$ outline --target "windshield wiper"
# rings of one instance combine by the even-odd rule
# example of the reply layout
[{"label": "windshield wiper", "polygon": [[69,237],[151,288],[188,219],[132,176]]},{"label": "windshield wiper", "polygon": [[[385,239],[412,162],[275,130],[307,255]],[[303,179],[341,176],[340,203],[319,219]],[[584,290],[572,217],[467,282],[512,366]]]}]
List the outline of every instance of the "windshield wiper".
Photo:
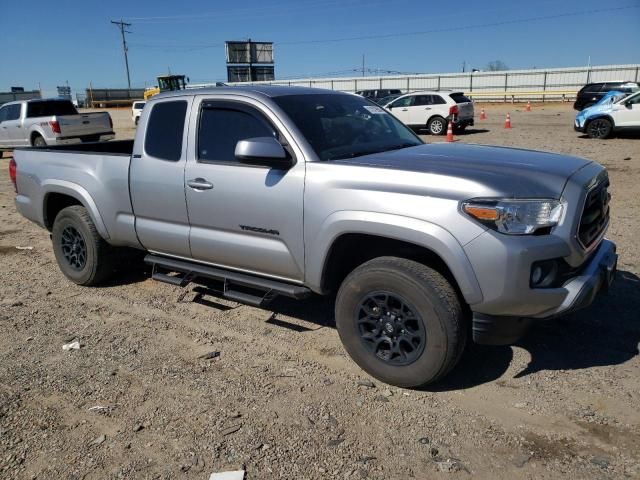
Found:
[{"label": "windshield wiper", "polygon": [[411,147],[421,145],[410,142],[405,142],[405,143],[388,146],[369,150],[358,151],[340,154],[336,156],[329,156],[326,160],[337,160],[351,158],[379,153]]},{"label": "windshield wiper", "polygon": [[400,144],[382,148],[378,150],[374,153],[377,153],[389,151],[402,149],[420,145],[421,144],[417,144],[411,142],[407,142]]}]

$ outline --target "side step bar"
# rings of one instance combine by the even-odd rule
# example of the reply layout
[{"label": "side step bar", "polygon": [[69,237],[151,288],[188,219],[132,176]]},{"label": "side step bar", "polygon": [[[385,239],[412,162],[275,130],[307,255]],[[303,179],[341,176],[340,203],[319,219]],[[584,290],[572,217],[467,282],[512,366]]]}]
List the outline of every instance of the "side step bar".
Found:
[{"label": "side step bar", "polygon": [[[306,287],[242,273],[152,254],[145,255],[144,261],[152,266],[152,279],[182,287],[199,278],[209,279],[223,282],[223,295],[232,300],[256,306],[262,306],[270,301],[278,295],[282,295],[296,299],[301,299],[306,297],[312,292]],[[169,273],[176,273],[179,275],[169,275]]]}]

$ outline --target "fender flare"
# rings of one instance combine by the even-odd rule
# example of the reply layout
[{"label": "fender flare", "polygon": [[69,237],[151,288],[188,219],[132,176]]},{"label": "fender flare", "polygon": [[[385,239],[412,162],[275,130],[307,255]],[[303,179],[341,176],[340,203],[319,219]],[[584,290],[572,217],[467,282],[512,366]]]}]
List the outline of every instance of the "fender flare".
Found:
[{"label": "fender flare", "polygon": [[310,251],[318,254],[306,257],[306,280],[313,290],[321,291],[322,280],[331,248],[337,239],[344,234],[365,234],[407,242],[430,250],[439,256],[449,269],[454,277],[466,302],[471,305],[482,302],[483,297],[482,292],[471,263],[461,245],[451,233],[438,225],[415,218],[383,213],[360,211],[338,211],[328,216],[318,230],[312,241],[308,246]]},{"label": "fender flare", "polygon": [[28,137],[29,145],[30,146],[32,146],[32,139],[35,133],[36,134],[40,136],[44,139],[46,144],[46,141],[47,137],[45,134],[43,129],[39,125],[35,124],[31,126]]},{"label": "fender flare", "polygon": [[99,212],[97,205],[87,190],[75,183],[63,180],[52,179],[43,181],[42,186],[44,191],[42,207],[43,209],[43,220],[46,210],[47,197],[52,193],[64,194],[73,198],[82,204],[87,210],[98,232],[105,240],[109,240],[109,234]]},{"label": "fender flare", "polygon": [[611,122],[612,124],[612,129],[613,129],[617,128],[614,120],[612,116],[607,113],[600,113],[586,119],[583,127],[585,131],[590,122],[597,119],[605,118]]}]

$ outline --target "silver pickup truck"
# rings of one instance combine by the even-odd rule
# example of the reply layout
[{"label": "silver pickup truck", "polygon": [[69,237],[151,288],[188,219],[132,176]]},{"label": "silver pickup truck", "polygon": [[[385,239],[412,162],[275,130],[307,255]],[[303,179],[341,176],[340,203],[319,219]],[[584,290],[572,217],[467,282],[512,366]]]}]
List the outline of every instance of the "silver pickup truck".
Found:
[{"label": "silver pickup truck", "polygon": [[553,317],[587,306],[599,291],[607,289],[615,275],[616,245],[604,238],[609,222],[609,182],[606,170],[596,162],[576,157],[511,148],[443,143],[426,144],[387,111],[359,96],[318,89],[254,86],[180,91],[156,96],[144,108],[135,140],[43,149],[17,149],[11,166],[18,211],[50,232],[56,258],[63,273],[76,284],[93,285],[103,281],[113,271],[113,256],[121,246],[144,250],[154,278],[180,287],[194,281],[218,289],[224,297],[260,307],[278,294],[300,299],[312,293],[326,295],[335,292],[335,321],[346,350],[365,371],[390,384],[411,387],[439,380],[458,362],[469,332],[476,343],[507,344],[516,341],[532,322]]},{"label": "silver pickup truck", "polygon": [[0,107],[0,150],[23,146],[35,146],[39,147],[111,140],[115,137],[111,118],[108,112],[82,113],[80,115],[71,101],[63,99],[36,99],[6,103]]}]

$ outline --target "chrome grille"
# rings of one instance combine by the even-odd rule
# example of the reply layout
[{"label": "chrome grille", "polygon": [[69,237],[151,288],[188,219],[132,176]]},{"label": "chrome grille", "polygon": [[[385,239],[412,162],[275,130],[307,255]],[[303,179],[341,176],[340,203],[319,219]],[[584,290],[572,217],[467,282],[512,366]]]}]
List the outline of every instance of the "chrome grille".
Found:
[{"label": "chrome grille", "polygon": [[592,245],[600,239],[609,222],[609,202],[611,197],[608,191],[609,182],[608,177],[604,177],[595,187],[588,192],[586,199],[578,231],[578,239],[580,243],[585,249],[589,249]]}]

